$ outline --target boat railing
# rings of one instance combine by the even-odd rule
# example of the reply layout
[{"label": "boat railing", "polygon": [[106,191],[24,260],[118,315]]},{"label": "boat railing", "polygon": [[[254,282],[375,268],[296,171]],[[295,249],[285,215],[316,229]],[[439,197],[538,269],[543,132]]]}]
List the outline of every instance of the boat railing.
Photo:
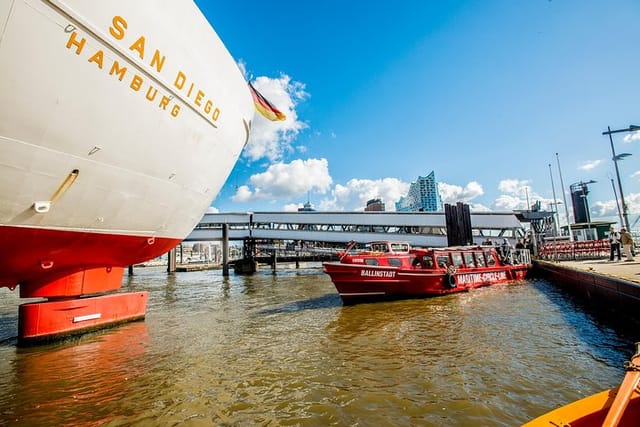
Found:
[{"label": "boat railing", "polygon": [[505,259],[505,263],[513,265],[524,265],[531,264],[531,255],[529,249],[512,249],[507,255]]}]

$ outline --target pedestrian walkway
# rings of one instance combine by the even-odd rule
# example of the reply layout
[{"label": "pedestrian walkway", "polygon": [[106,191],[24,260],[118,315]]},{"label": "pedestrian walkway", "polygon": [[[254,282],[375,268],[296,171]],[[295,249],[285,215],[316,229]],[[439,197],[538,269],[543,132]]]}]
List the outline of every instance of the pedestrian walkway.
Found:
[{"label": "pedestrian walkway", "polygon": [[623,259],[622,261],[609,261],[608,258],[604,259],[571,261],[565,260],[560,261],[556,264],[565,267],[601,275],[620,279],[635,283],[640,285],[640,257],[636,257],[636,261],[628,262]]}]

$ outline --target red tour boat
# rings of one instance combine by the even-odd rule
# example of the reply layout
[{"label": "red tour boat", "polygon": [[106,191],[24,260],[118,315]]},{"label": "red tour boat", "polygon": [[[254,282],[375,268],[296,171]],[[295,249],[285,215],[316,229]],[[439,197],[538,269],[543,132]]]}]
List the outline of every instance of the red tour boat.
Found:
[{"label": "red tour boat", "polygon": [[474,246],[435,248],[413,248],[406,242],[379,241],[370,243],[365,250],[350,252],[356,243],[351,241],[344,252],[339,252],[339,262],[324,262],[323,269],[330,277],[345,304],[374,300],[383,300],[432,296],[464,291],[474,288],[524,279],[531,266],[530,252],[525,249],[516,249],[488,246]]}]

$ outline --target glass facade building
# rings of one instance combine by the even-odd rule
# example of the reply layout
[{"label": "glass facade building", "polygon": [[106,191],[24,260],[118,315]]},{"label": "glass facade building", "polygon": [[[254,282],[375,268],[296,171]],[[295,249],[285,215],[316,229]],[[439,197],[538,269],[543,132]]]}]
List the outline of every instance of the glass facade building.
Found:
[{"label": "glass facade building", "polygon": [[441,202],[438,191],[434,171],[431,171],[426,177],[419,176],[417,180],[411,183],[408,194],[395,203],[396,211],[403,212],[433,212],[442,210]]}]

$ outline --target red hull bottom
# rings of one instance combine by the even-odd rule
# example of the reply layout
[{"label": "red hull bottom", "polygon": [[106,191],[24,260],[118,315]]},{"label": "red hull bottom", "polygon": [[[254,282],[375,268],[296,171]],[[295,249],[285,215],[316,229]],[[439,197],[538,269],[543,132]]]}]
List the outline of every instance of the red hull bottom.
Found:
[{"label": "red hull bottom", "polygon": [[148,292],[136,292],[134,293],[122,293],[107,295],[21,304],[19,308],[19,329],[18,340],[20,344],[26,344],[56,339],[118,324],[141,319],[145,317]]},{"label": "red hull bottom", "polygon": [[21,297],[44,297],[50,300],[22,304],[19,308],[18,340],[20,344],[26,344],[47,341],[144,318],[148,296],[148,292],[124,293],[117,293],[102,295],[97,294],[120,289],[124,269],[119,267],[103,267],[83,270],[36,285],[28,286],[20,289]]}]

